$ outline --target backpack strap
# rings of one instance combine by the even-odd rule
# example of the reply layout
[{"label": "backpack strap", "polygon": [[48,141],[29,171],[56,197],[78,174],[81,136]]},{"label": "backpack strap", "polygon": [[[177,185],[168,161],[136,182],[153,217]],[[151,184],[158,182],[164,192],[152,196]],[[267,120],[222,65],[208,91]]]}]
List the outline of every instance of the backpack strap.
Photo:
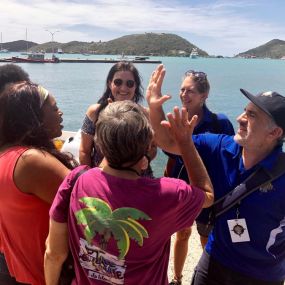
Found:
[{"label": "backpack strap", "polygon": [[238,203],[243,199],[261,187],[266,185],[270,183],[285,173],[285,153],[281,153],[278,158],[273,168],[269,170],[261,167],[258,169],[251,175],[242,183],[236,187],[230,192],[218,200],[213,204],[211,213],[210,214],[210,223],[212,223],[214,219],[218,217]]},{"label": "backpack strap", "polygon": [[89,168],[86,168],[82,169],[75,174],[70,181],[70,188],[74,189],[73,188],[76,182],[79,177],[80,176],[85,172],[89,170]]}]

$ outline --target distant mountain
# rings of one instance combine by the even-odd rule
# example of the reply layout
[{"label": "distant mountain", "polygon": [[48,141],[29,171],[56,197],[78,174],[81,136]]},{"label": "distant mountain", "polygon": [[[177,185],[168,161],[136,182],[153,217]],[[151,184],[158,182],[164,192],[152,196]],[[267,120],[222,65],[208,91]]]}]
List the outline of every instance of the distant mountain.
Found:
[{"label": "distant mountain", "polygon": [[10,42],[6,43],[3,43],[2,46],[3,49],[7,49],[12,52],[17,52],[26,51],[28,46],[28,49],[34,46],[36,46],[39,44],[32,42],[28,41],[28,42],[24,40],[19,40],[17,41]]},{"label": "distant mountain", "polygon": [[[31,45],[29,51],[39,51],[44,50],[47,52],[56,52],[59,48],[63,50],[63,52],[70,53],[83,53],[106,54],[110,54],[115,55],[119,54],[132,55],[146,55],[169,56],[188,56],[193,48],[197,48],[200,56],[208,56],[208,54],[183,38],[174,34],[159,33],[161,34],[153,33],[146,33],[144,34],[139,34],[129,35],[105,42],[82,42],[74,41],[67,43],[50,42],[42,44],[37,44]],[[3,44],[3,48],[6,48],[12,51],[10,47],[11,43]],[[26,48],[21,48],[17,49],[13,49],[13,51],[21,51]]]},{"label": "distant mountain", "polygon": [[235,57],[252,57],[265,58],[269,58],[278,59],[284,56],[285,56],[285,41],[284,41],[277,39],[273,39],[265,44],[242,53],[239,54]]}]

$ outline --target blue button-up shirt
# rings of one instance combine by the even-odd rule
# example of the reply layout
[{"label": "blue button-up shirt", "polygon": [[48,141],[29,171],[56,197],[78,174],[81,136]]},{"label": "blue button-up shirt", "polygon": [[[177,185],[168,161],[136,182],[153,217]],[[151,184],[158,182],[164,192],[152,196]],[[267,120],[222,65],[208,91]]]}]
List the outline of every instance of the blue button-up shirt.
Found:
[{"label": "blue button-up shirt", "polygon": [[[285,280],[285,175],[283,175],[272,182],[272,189],[264,190],[258,190],[243,199],[238,207],[239,218],[245,218],[250,241],[244,242],[233,243],[231,239],[227,220],[237,219],[237,205],[217,218],[214,229],[210,235],[206,250],[213,258],[228,267],[236,271],[257,279],[273,281]],[[243,181],[260,166],[268,169],[272,168],[278,156],[282,151],[282,147],[277,147],[273,152],[254,167],[248,170],[245,169],[242,158],[242,148],[235,142],[231,136],[208,134],[193,136],[194,142],[204,162],[212,181],[215,191],[215,200],[225,195]]]}]

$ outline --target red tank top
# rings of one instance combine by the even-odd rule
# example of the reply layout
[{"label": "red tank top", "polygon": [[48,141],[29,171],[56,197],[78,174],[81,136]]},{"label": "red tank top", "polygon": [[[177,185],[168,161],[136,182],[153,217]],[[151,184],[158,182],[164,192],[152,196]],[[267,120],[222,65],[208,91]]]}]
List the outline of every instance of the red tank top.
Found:
[{"label": "red tank top", "polygon": [[19,158],[28,148],[24,147],[12,147],[0,154],[0,245],[0,250],[5,256],[9,270],[11,275],[15,277],[17,281],[37,285],[45,284],[44,278],[43,261],[45,249],[45,241],[48,234],[49,218],[49,211],[50,205],[33,195],[21,192],[14,183],[13,176],[15,166]]}]

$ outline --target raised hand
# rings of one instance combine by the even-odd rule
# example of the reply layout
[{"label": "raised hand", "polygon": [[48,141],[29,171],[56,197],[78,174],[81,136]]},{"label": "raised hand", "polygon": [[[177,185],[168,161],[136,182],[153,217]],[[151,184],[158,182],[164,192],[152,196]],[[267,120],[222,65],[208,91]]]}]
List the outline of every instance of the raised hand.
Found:
[{"label": "raised hand", "polygon": [[188,118],[188,114],[186,108],[183,107],[180,112],[179,108],[174,106],[173,113],[168,113],[167,115],[168,121],[162,121],[160,124],[169,129],[169,131],[173,138],[179,146],[180,147],[186,144],[192,143],[192,136],[198,117],[197,115],[193,116],[191,120],[189,122]]},{"label": "raised hand", "polygon": [[164,102],[171,98],[171,96],[167,95],[162,95],[161,90],[162,85],[165,74],[165,70],[163,65],[161,63],[152,74],[146,92],[146,98],[150,109],[151,108],[157,108],[162,106]]}]

